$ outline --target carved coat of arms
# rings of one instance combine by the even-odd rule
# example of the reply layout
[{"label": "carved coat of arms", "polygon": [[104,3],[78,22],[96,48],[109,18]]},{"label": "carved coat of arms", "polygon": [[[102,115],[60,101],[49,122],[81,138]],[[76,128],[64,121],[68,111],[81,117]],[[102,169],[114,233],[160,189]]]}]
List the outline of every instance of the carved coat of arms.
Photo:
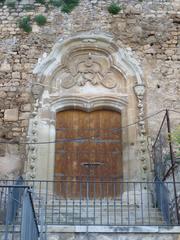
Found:
[{"label": "carved coat of arms", "polygon": [[95,57],[94,57],[90,52],[84,61],[84,59],[77,64],[76,71],[74,75],[69,69],[66,69],[66,77],[63,78],[61,82],[61,87],[68,89],[76,85],[79,86],[85,86],[87,82],[88,82],[93,85],[102,85],[107,88],[111,89],[116,87],[117,83],[117,79],[113,78],[113,74],[111,73],[110,69],[106,69],[106,73],[103,73],[101,63],[97,61]]}]

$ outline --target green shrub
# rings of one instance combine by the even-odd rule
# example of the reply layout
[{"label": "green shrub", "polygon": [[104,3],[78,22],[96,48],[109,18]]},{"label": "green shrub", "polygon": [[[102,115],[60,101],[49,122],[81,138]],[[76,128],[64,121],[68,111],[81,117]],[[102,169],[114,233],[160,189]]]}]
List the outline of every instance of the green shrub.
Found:
[{"label": "green shrub", "polygon": [[21,20],[20,18],[19,24],[19,28],[23,29],[24,31],[28,33],[32,31],[32,28],[30,24],[30,17],[28,16],[23,17]]},{"label": "green shrub", "polygon": [[118,14],[122,9],[122,7],[121,6],[116,4],[117,3],[111,3],[108,8],[109,13],[113,14],[114,15]]},{"label": "green shrub", "polygon": [[45,16],[40,14],[41,15],[36,15],[34,19],[36,23],[40,26],[42,26],[46,24],[47,20]]},{"label": "green shrub", "polygon": [[70,13],[77,5],[78,7],[79,1],[80,0],[64,0],[62,6],[61,11],[66,13]]},{"label": "green shrub", "polygon": [[5,3],[8,7],[13,8],[15,8],[16,4],[16,0],[6,0]]}]

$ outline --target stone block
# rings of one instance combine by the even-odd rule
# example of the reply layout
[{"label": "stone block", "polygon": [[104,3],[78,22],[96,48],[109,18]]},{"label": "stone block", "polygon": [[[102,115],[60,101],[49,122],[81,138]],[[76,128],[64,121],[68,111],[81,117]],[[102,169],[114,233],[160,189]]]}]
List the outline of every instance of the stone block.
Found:
[{"label": "stone block", "polygon": [[171,56],[174,55],[174,50],[169,49],[165,51],[165,53],[167,56]]},{"label": "stone block", "polygon": [[7,94],[3,91],[0,91],[0,98],[6,98]]},{"label": "stone block", "polygon": [[15,122],[13,121],[18,121],[18,108],[14,108],[12,109],[6,109],[4,113],[4,121],[10,121]]},{"label": "stone block", "polygon": [[40,32],[41,28],[40,30],[40,27],[35,24],[33,24],[32,28],[32,32],[36,33]]},{"label": "stone block", "polygon": [[21,125],[21,127],[27,127],[28,125],[28,120],[22,120]]},{"label": "stone block", "polygon": [[24,120],[29,119],[30,115],[30,113],[28,112],[24,112],[26,113],[20,113],[19,118],[19,120]]},{"label": "stone block", "polygon": [[118,24],[118,30],[123,31],[126,29],[126,23],[125,22],[121,22],[119,23]]},{"label": "stone block", "polygon": [[21,106],[21,111],[24,112],[30,112],[31,110],[31,104],[26,104]]},{"label": "stone block", "polygon": [[25,92],[24,93],[23,92],[17,100],[17,102],[22,103],[24,104],[29,102],[30,97],[29,93]]},{"label": "stone block", "polygon": [[13,65],[13,70],[17,71],[21,71],[21,64],[19,63]]},{"label": "stone block", "polygon": [[20,73],[18,72],[12,72],[12,79],[20,79]]}]

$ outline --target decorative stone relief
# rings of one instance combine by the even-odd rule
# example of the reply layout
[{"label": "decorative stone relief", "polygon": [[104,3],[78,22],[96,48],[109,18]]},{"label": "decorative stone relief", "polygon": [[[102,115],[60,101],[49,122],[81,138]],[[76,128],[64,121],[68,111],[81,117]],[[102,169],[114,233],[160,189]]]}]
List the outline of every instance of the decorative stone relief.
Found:
[{"label": "decorative stone relief", "polygon": [[83,86],[88,82],[92,84],[93,86],[96,85],[100,84],[107,88],[111,89],[116,87],[118,81],[114,78],[113,73],[112,74],[109,67],[107,70],[108,71],[103,73],[103,68],[102,63],[98,62],[98,58],[96,56],[92,56],[91,52],[89,52],[89,53],[84,60],[80,60],[77,65],[75,74],[67,69],[64,71],[67,73],[66,77],[62,80],[61,85],[64,88],[68,88],[66,89],[73,87],[74,85]]},{"label": "decorative stone relief", "polygon": [[35,179],[36,175],[36,166],[37,156],[38,144],[37,146],[38,138],[38,124],[37,115],[39,103],[37,99],[36,102],[34,106],[34,110],[32,114],[33,118],[33,119],[30,120],[29,138],[28,141],[31,143],[28,145],[29,155],[28,160],[29,160],[27,168],[28,168],[26,173],[27,179]]},{"label": "decorative stone relief", "polygon": [[29,162],[27,172],[27,178],[30,179],[34,179],[36,176],[36,168],[37,152],[37,146],[36,144],[38,140],[38,122],[37,120],[33,120],[32,122],[31,120],[32,128],[30,134],[30,139],[29,139],[32,144],[31,144],[28,146],[29,150]]},{"label": "decorative stone relief", "polygon": [[134,90],[138,100],[138,105],[137,103],[138,111],[138,116],[139,120],[138,124],[139,128],[139,140],[140,146],[139,153],[140,151],[139,157],[142,163],[141,165],[142,167],[142,180],[146,180],[147,167],[146,150],[146,140],[145,133],[146,135],[145,125],[144,116],[145,118],[144,107],[143,100],[145,92],[145,86],[142,84],[137,84],[136,86],[135,84]]}]

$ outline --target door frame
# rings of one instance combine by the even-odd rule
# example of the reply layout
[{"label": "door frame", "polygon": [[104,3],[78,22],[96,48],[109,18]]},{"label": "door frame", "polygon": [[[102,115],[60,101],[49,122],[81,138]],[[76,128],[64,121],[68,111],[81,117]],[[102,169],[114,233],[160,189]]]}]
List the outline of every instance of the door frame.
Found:
[{"label": "door frame", "polygon": [[[51,111],[53,112],[54,120],[54,129],[55,135],[53,138],[54,141],[56,138],[56,113],[61,111],[68,110],[76,109],[81,110],[87,112],[92,112],[96,110],[100,110],[104,109],[110,110],[121,113],[121,122],[122,126],[126,125],[127,113],[127,107],[126,109],[127,102],[126,98],[125,98],[121,96],[107,96],[100,97],[98,96],[89,98],[77,96],[66,97],[59,99],[55,102],[52,105]],[[49,166],[49,171],[48,175],[50,179],[54,180],[54,176],[55,156],[55,143],[54,146],[54,150],[51,151],[51,155],[50,159],[53,159],[53,164],[52,161],[48,164]],[[127,142],[128,141],[127,137],[129,135],[124,133],[126,132],[122,132],[122,142]],[[122,148],[122,162],[124,165],[124,152]],[[126,169],[123,168],[123,177],[125,173],[126,175]],[[124,145],[123,143],[121,144]]]}]

